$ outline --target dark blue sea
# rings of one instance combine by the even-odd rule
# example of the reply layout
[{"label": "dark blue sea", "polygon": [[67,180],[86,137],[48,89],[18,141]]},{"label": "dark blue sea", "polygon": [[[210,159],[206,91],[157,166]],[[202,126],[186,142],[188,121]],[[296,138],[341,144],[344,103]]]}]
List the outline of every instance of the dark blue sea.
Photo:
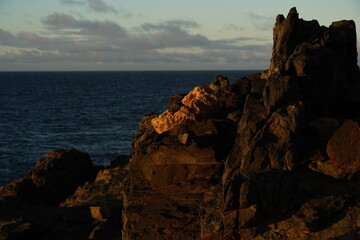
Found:
[{"label": "dark blue sea", "polygon": [[142,116],[149,112],[161,112],[166,109],[170,95],[190,91],[195,87],[214,80],[216,76],[220,74],[226,76],[232,82],[241,77],[258,71],[141,71],[137,72],[0,72],[0,186],[25,174],[29,169],[33,168],[35,163],[47,153],[53,149],[60,148],[75,148],[81,151],[89,153],[94,163],[104,165],[115,159],[118,155],[129,154],[131,150],[131,146],[138,123]]}]

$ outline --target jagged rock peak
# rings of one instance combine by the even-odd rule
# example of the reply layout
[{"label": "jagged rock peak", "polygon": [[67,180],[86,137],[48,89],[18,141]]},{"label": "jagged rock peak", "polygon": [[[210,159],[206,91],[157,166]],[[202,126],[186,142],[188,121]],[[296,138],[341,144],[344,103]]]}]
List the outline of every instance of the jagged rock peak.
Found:
[{"label": "jagged rock peak", "polygon": [[[322,26],[315,20],[307,21],[300,18],[295,8],[292,8],[285,19],[283,15],[278,15],[273,31],[273,51],[269,69],[267,73],[262,75],[264,79],[277,78],[282,75],[284,80],[289,78],[285,76],[296,77],[292,82],[298,85],[302,100],[307,104],[307,111],[309,118],[325,116],[332,114],[342,112],[340,105],[342,105],[340,98],[355,87],[359,87],[359,73],[357,63],[356,30],[354,21],[350,20],[345,20],[333,22],[329,27]],[[339,105],[336,109],[332,107]],[[277,81],[271,80],[276,83]]]},{"label": "jagged rock peak", "polygon": [[270,75],[275,73],[280,74],[288,73],[289,69],[289,64],[286,64],[289,57],[302,49],[297,49],[304,43],[308,43],[309,46],[314,47],[318,47],[323,46],[330,49],[340,48],[341,49],[345,49],[348,55],[349,61],[351,58],[351,64],[356,64],[357,60],[356,45],[356,39],[355,24],[353,20],[347,21],[346,20],[333,22],[329,28],[319,25],[317,20],[306,21],[300,18],[298,13],[295,7],[292,7],[285,19],[283,15],[278,15],[276,21],[273,32],[274,36],[274,41],[273,54],[270,67]]}]

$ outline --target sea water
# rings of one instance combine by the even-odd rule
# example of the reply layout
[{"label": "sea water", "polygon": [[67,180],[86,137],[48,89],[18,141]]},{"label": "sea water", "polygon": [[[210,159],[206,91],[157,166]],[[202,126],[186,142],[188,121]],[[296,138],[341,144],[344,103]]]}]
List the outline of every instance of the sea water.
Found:
[{"label": "sea water", "polygon": [[33,168],[35,163],[47,153],[53,149],[61,148],[63,149],[74,148],[90,154],[92,161],[96,164],[106,165],[119,155],[130,154],[131,146],[139,121],[143,115],[149,112],[163,112],[167,107],[169,97],[174,94],[181,93],[186,93],[195,87],[214,80],[217,75],[227,76],[232,83],[238,78],[260,71],[136,71],[132,72],[0,72],[0,186],[26,174],[29,169]]}]

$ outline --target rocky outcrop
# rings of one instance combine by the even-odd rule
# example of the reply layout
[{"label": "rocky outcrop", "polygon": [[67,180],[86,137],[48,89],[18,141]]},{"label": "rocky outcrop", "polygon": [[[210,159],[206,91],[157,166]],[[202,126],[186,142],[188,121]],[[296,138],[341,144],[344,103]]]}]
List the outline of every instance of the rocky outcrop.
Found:
[{"label": "rocky outcrop", "polygon": [[71,239],[121,239],[122,182],[126,173],[124,166],[128,161],[128,156],[120,156],[106,168],[93,165],[88,154],[73,149],[68,150],[54,150],[38,161],[34,169],[30,171],[28,175],[0,188],[0,239],[52,239],[56,240]]},{"label": "rocky outcrop", "polygon": [[[358,110],[342,111],[357,103],[356,97],[344,100],[344,96],[358,88],[360,83],[357,61],[355,25],[352,21],[335,22],[328,28],[319,25],[317,21],[305,21],[299,18],[296,9],[291,9],[287,17],[278,16],[274,29],[274,48],[269,70],[261,74],[245,77],[230,85],[220,76],[212,83],[196,88],[187,95],[176,95],[170,102],[169,110],[158,116],[145,117],[152,125],[147,124],[147,130],[139,129],[140,132],[152,132],[143,145],[139,139],[135,140],[134,154],[129,163],[128,188],[124,193],[123,226],[123,239],[300,239],[357,238],[360,225],[355,219],[359,218],[358,160],[358,124],[355,119],[360,116]],[[173,117],[186,111],[186,117]],[[344,122],[350,115],[354,120]]]},{"label": "rocky outcrop", "polygon": [[33,169],[24,177],[16,180],[0,188],[0,239],[65,239],[70,236],[77,239],[86,239],[87,236],[86,231],[90,232],[93,223],[91,216],[85,208],[58,209],[58,204],[74,193],[76,189],[87,181],[92,181],[96,175],[98,170],[91,161],[89,155],[74,149],[69,150],[54,150],[38,161]]},{"label": "rocky outcrop", "polygon": [[10,198],[21,203],[43,205],[56,205],[75,192],[76,189],[87,181],[92,180],[96,174],[96,170],[88,154],[80,152],[74,149],[68,150],[55,150],[49,153],[37,162],[34,169],[29,172],[26,176],[0,188],[0,196]]},{"label": "rocky outcrop", "polygon": [[[213,83],[196,88],[181,99],[182,104],[178,104],[177,112],[168,110],[158,116],[154,115],[147,115],[141,120],[134,144],[134,151],[129,164],[128,187],[125,191],[124,197],[123,222],[123,239],[185,239],[200,239],[202,231],[210,236],[210,232],[218,230],[220,226],[212,220],[213,214],[209,207],[215,207],[220,218],[222,210],[221,204],[215,206],[213,201],[221,201],[220,177],[223,171],[224,162],[230,151],[235,138],[235,128],[241,114],[240,110],[244,103],[246,93],[250,90],[251,81],[247,76],[231,85],[225,77],[217,76]],[[188,109],[194,117],[187,121],[174,121],[160,132],[157,123],[167,114],[175,115],[184,108]],[[201,221],[200,214],[206,216],[206,226]],[[249,78],[260,78],[259,73]],[[172,100],[169,104],[170,109],[174,105]],[[170,98],[178,99],[178,96]]]},{"label": "rocky outcrop", "polygon": [[99,170],[96,175],[95,180],[87,182],[81,186],[79,186],[73,194],[60,203],[60,207],[67,207],[90,206],[95,206],[99,207],[100,205],[104,208],[110,207],[110,205],[116,208],[121,208],[122,191],[122,187],[123,181],[127,173],[126,166],[129,160],[129,156],[123,155],[111,162],[109,166]]},{"label": "rocky outcrop", "polygon": [[196,121],[194,120],[199,119],[206,119],[212,116],[216,115],[219,107],[219,100],[215,93],[212,89],[203,87],[196,87],[195,89],[181,99],[182,106],[178,110],[173,113],[169,110],[152,119],[151,122],[156,132],[160,134],[164,132],[168,131],[186,122]]},{"label": "rocky outcrop", "polygon": [[308,21],[299,18],[297,11],[294,7],[286,17],[278,15],[274,29],[274,45],[269,70],[242,78],[231,84],[225,76],[217,76],[212,83],[196,87],[190,93],[173,95],[170,99],[168,110],[161,114],[148,113],[139,123],[130,158],[123,155],[106,167],[94,167],[87,155],[74,150],[52,152],[39,162],[27,176],[0,188],[0,211],[3,217],[0,224],[0,239],[122,239],[126,240],[147,239],[200,239],[204,240],[259,239],[317,240],[330,239],[358,239],[360,235],[360,158],[360,97],[360,80],[357,62],[355,25],[353,21],[333,22],[329,28],[319,25],[316,20]]},{"label": "rocky outcrop", "polygon": [[[260,227],[266,225],[270,227],[266,222],[277,223],[297,211],[326,211],[319,209],[308,210],[306,202],[308,197],[304,192],[309,192],[308,186],[310,179],[317,180],[307,175],[305,179],[299,178],[305,172],[310,171],[307,167],[309,159],[319,157],[324,164],[331,166],[339,165],[334,177],[351,175],[356,171],[352,165],[357,162],[356,149],[346,161],[343,157],[327,161],[324,153],[328,135],[332,135],[337,126],[336,122],[327,120],[328,128],[324,135],[324,129],[320,135],[314,133],[312,127],[317,127],[316,119],[332,116],[336,118],[348,117],[340,114],[339,109],[344,107],[338,100],[345,93],[359,86],[359,72],[356,66],[356,38],[354,21],[335,22],[328,28],[322,27],[314,20],[309,22],[299,19],[296,9],[291,9],[287,17],[278,16],[274,29],[274,48],[269,70],[263,74],[257,88],[253,88],[245,103],[244,112],[237,128],[238,132],[232,151],[227,160],[223,179],[225,199],[224,204],[226,211],[225,219],[231,223],[224,233],[227,239],[238,238],[245,239],[252,226]],[[274,234],[290,239],[315,239],[319,231],[306,227],[306,235],[298,236],[285,233],[277,234],[274,229],[262,234],[266,239]],[[337,195],[344,192],[333,189],[335,182],[329,180],[325,185],[327,189],[332,189],[335,200],[343,198]],[[351,189],[351,182],[345,184],[349,191],[354,191],[348,199],[358,199],[351,204],[357,204],[359,200],[359,191]],[[348,236],[356,235],[357,223],[349,222],[341,227],[352,229]],[[297,231],[298,227],[289,220],[286,231]],[[333,143],[339,134],[335,133],[329,142],[328,153],[332,151]],[[336,147],[337,155],[346,150],[345,144]],[[328,228],[324,232],[333,231],[334,237],[336,231],[331,228],[337,221],[328,223]],[[352,146],[357,146],[356,140],[350,139]],[[246,199],[247,204],[243,206],[238,203]],[[353,111],[354,116],[359,116],[359,112]],[[317,192],[319,197],[326,193]],[[322,223],[316,222],[318,228]],[[248,190],[242,192],[243,187]]]}]

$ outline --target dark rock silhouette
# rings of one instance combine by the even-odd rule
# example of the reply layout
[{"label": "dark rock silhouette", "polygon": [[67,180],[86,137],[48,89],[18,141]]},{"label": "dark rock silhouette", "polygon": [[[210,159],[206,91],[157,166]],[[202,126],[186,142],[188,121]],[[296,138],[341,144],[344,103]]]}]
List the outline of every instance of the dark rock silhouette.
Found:
[{"label": "dark rock silhouette", "polygon": [[73,194],[77,187],[81,186],[87,181],[92,181],[95,177],[97,173],[97,169],[94,166],[88,154],[80,152],[74,149],[68,150],[55,150],[49,153],[37,162],[35,168],[29,172],[26,176],[0,188],[0,196],[7,197],[24,204],[45,205],[57,205],[62,201],[72,194]]},{"label": "dark rock silhouette", "polygon": [[286,18],[280,14],[277,18],[274,29],[274,45],[269,70],[242,78],[230,84],[225,76],[217,76],[213,82],[196,88],[188,94],[180,94],[170,97],[169,110],[161,114],[149,113],[140,121],[130,158],[123,155],[106,167],[94,167],[87,155],[74,150],[53,152],[43,159],[28,175],[5,186],[0,189],[0,239],[122,239],[126,240],[147,239],[217,239],[221,240],[242,239],[304,239],[359,239],[360,235],[360,97],[360,81],[357,60],[355,23],[351,21],[333,22],[329,28],[319,25],[316,20],[308,21],[299,18],[296,8],[292,8]]}]

